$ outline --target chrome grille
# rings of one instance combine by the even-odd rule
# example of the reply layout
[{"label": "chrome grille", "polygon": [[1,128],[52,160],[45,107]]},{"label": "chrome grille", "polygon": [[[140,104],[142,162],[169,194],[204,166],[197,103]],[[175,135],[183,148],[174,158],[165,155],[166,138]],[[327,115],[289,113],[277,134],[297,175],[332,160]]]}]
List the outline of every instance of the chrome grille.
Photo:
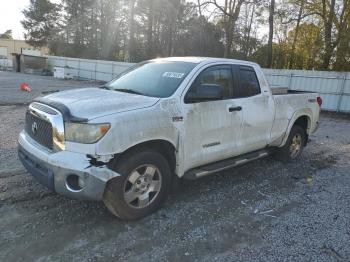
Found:
[{"label": "chrome grille", "polygon": [[35,115],[29,111],[28,110],[26,114],[25,129],[26,131],[29,136],[37,142],[42,145],[52,150],[53,148],[53,131],[51,123]]},{"label": "chrome grille", "polygon": [[52,115],[56,115],[58,114],[57,111],[56,111],[45,105],[35,102],[34,101],[31,105],[32,108],[37,109],[44,112],[49,114]]}]

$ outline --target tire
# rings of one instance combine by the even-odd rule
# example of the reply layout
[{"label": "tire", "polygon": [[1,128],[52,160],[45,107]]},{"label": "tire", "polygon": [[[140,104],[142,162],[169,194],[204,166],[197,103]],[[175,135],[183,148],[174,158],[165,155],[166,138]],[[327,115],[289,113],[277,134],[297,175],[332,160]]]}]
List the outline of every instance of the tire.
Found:
[{"label": "tire", "polygon": [[305,129],[300,126],[296,125],[294,125],[291,130],[285,145],[277,150],[274,155],[276,159],[277,159],[283,162],[289,162],[294,160],[298,158],[301,154],[303,149],[306,144],[306,141],[307,137]]},{"label": "tire", "polygon": [[158,210],[167,197],[171,189],[171,181],[172,175],[171,170],[167,161],[162,155],[155,151],[146,149],[141,151],[134,151],[127,154],[119,159],[113,164],[112,169],[122,175],[108,182],[104,194],[103,201],[110,212],[116,216],[124,220],[135,220],[146,216]]}]

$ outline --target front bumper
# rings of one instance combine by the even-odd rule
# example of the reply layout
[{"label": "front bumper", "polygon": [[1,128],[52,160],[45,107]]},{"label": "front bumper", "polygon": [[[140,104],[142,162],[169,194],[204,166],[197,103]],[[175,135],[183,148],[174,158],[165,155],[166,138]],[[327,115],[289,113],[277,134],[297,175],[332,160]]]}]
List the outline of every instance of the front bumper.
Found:
[{"label": "front bumper", "polygon": [[[18,154],[20,160],[29,173],[34,177],[42,184],[53,191],[66,196],[77,199],[96,200],[102,200],[106,184],[109,180],[121,175],[109,169],[106,165],[98,166],[92,165],[91,160],[88,156],[83,154],[67,151],[51,152],[40,145],[27,135],[25,131],[22,131],[19,136],[18,142],[19,142]],[[77,176],[83,181],[82,186],[79,190],[72,189],[67,181],[67,177],[72,175]]]}]

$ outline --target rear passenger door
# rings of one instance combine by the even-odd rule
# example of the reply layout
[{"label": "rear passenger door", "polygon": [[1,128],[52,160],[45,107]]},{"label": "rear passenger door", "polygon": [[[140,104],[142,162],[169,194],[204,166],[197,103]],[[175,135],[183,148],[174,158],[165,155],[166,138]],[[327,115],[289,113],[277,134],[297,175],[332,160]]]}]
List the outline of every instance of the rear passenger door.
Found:
[{"label": "rear passenger door", "polygon": [[270,133],[273,122],[274,113],[271,107],[271,96],[267,93],[262,91],[254,68],[250,66],[236,65],[234,67],[235,76],[238,80],[238,97],[242,110],[242,116],[243,120],[242,125],[242,130],[240,140],[241,153],[245,153],[264,148],[267,145],[270,138]]}]

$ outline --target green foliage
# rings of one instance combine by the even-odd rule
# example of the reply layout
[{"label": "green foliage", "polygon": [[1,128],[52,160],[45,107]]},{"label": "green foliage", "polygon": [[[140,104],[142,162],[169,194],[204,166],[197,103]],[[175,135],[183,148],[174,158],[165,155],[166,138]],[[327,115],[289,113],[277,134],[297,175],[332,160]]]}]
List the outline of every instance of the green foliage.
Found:
[{"label": "green foliage", "polygon": [[13,39],[12,34],[12,30],[6,30],[4,33],[0,34],[0,39]]},{"label": "green foliage", "polygon": [[[309,24],[305,23],[300,25],[299,32],[298,40],[295,47],[295,54],[296,58],[292,66],[292,69],[297,69],[301,68],[306,69],[315,69],[320,67],[322,62],[321,54],[323,49],[321,28],[314,24]],[[293,37],[294,39],[295,30],[289,32],[288,38],[285,40],[290,48],[292,41]]]},{"label": "green foliage", "polygon": [[30,0],[30,6],[26,9],[23,10],[23,12],[25,19],[21,21],[22,25],[26,31],[25,36],[27,42],[33,46],[38,47],[47,46],[56,34],[58,30],[58,25],[60,16],[59,13],[60,8],[59,5],[52,3],[48,0]]},{"label": "green foliage", "polygon": [[[22,23],[26,31],[26,41],[35,46],[48,46],[52,54],[64,56],[137,62],[157,57],[172,56],[198,56],[227,57],[255,61],[263,66],[267,65],[270,52],[267,43],[269,10],[272,2],[268,0],[229,0],[225,1],[201,0],[194,1],[184,0],[62,0],[60,4],[55,4],[47,0],[31,0],[28,8],[23,11],[25,18]],[[272,68],[350,70],[350,0],[288,0],[286,1],[277,1],[273,19]]]},{"label": "green foliage", "polygon": [[218,57],[222,57],[224,48],[222,42],[220,41],[222,37],[222,33],[219,27],[214,24],[209,22],[203,17],[194,16],[184,23],[183,30],[183,34],[179,35],[174,52],[174,55],[179,56],[195,56]]}]

